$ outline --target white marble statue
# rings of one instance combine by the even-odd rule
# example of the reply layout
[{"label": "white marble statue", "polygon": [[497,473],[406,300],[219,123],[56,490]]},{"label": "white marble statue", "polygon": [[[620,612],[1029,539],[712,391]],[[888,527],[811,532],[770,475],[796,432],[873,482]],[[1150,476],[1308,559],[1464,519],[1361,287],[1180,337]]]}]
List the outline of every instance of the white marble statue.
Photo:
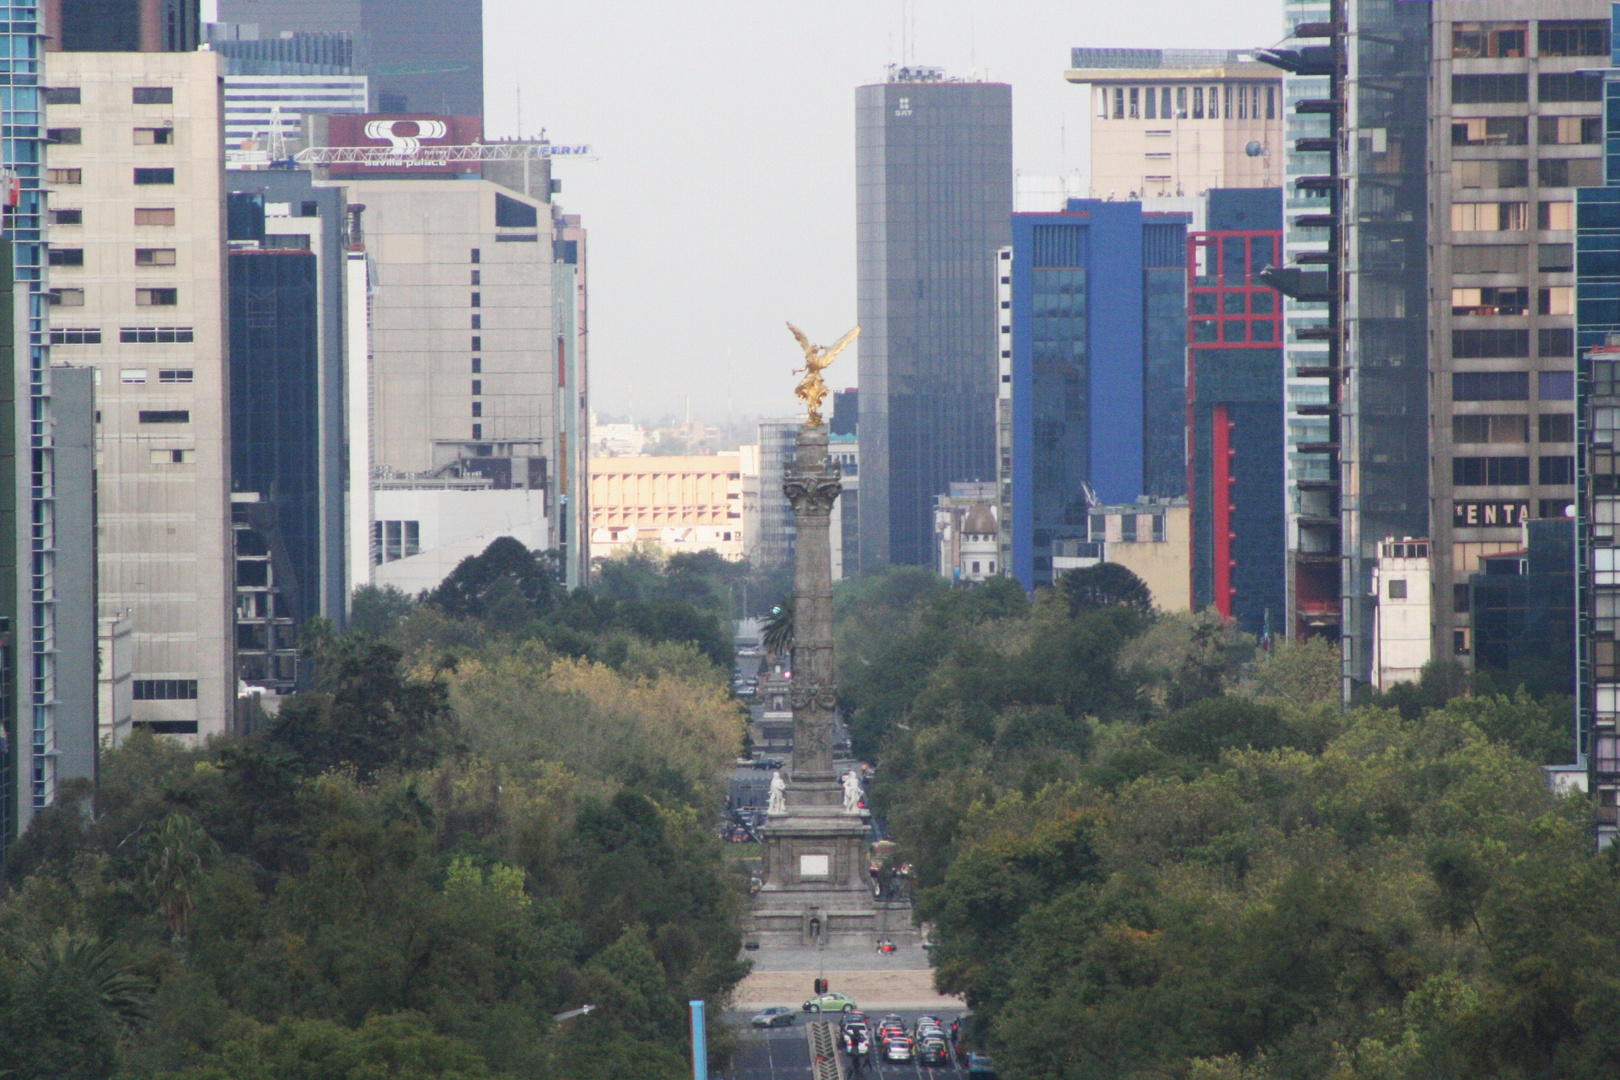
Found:
[{"label": "white marble statue", "polygon": [[780,771],[774,771],[770,785],[767,813],[771,815],[785,814],[785,794],[786,784]]},{"label": "white marble statue", "polygon": [[843,775],[843,810],[848,813],[858,813],[861,809],[862,790],[858,773],[854,770],[850,770]]}]

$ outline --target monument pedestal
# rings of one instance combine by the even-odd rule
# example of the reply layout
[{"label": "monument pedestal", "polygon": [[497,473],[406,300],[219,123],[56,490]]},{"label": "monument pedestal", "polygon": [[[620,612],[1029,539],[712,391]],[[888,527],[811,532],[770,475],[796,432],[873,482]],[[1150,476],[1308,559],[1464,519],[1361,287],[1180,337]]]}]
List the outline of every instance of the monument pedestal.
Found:
[{"label": "monument pedestal", "polygon": [[819,423],[799,430],[795,460],[783,485],[795,512],[796,532],[792,682],[788,695],[793,719],[792,763],[779,806],[774,804],[763,829],[764,854],[763,883],[754,906],[751,936],[763,945],[871,944],[889,931],[893,905],[881,905],[875,900],[867,861],[867,820],[861,809],[846,809],[846,795],[833,761],[833,731],[837,700],[833,650],[829,524],[831,509],[841,489],[838,468],[828,461],[828,429]]}]

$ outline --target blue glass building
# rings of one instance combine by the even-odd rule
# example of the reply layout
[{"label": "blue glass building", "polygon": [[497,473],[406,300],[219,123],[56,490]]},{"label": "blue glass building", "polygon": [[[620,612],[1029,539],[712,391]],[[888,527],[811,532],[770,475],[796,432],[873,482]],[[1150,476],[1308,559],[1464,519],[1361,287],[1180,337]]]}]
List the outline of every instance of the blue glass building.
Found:
[{"label": "blue glass building", "polygon": [[1140,203],[1076,199],[1061,213],[1012,215],[1011,301],[1002,321],[1010,326],[1012,398],[1012,573],[1029,589],[1052,582],[1051,547],[1056,540],[1087,538],[1089,505],[1129,503],[1139,496],[1185,495],[1186,214],[1145,213]]}]

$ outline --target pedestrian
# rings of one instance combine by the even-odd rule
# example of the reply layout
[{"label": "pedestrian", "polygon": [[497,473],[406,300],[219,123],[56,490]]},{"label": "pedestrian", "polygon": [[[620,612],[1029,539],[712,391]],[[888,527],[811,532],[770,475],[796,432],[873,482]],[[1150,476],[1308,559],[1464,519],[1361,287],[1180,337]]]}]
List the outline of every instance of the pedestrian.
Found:
[{"label": "pedestrian", "polygon": [[953,1018],[950,1028],[950,1036],[953,1046],[959,1042],[960,1032],[960,1022],[959,1018]]}]

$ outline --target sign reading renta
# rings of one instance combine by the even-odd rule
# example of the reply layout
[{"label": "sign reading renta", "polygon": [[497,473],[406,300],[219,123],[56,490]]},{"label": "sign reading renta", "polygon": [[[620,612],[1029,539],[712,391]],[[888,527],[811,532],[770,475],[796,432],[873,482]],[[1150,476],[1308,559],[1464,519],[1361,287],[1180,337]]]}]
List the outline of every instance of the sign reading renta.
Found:
[{"label": "sign reading renta", "polygon": [[1453,528],[1504,527],[1516,528],[1529,519],[1529,503],[1521,500],[1511,501],[1454,501]]}]

